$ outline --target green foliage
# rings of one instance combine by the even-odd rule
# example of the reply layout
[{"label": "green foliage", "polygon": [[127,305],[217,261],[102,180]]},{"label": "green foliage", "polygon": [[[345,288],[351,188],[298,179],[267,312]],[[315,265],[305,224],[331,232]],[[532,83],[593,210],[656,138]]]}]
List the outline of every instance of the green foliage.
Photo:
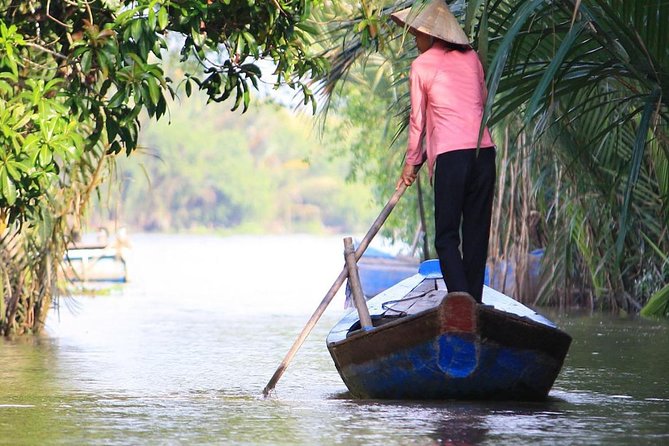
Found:
[{"label": "green foliage", "polygon": [[[309,77],[325,70],[323,59],[308,52],[312,33],[307,23],[312,5],[319,5],[321,0],[279,0],[268,2],[241,0],[132,0],[53,1],[31,0],[20,2],[0,0],[0,254],[3,258],[0,333],[39,331],[55,287],[56,273],[70,233],[78,230],[79,218],[96,188],[110,177],[108,167],[114,156],[122,152],[130,154],[137,148],[142,115],[156,120],[168,113],[168,104],[181,86],[165,75],[164,65],[172,56],[167,50],[171,44],[180,53],[182,74],[178,79],[189,96],[197,86],[212,101],[231,100],[233,109],[248,109],[252,90],[263,74],[256,63],[262,58],[276,65],[274,84],[286,84],[302,94],[306,103],[314,99],[307,83]],[[229,180],[224,191],[232,200],[241,193]],[[211,217],[231,221],[237,218],[234,213]],[[216,158],[217,162],[232,162],[234,151],[226,159]]]},{"label": "green foliage", "polygon": [[[669,9],[658,1],[616,0],[549,1],[539,0],[481,0],[466,2],[448,1],[454,13],[464,19],[465,27],[487,67],[489,92],[486,114],[488,124],[496,127],[497,141],[515,151],[523,145],[516,142],[525,138],[533,148],[531,178],[523,178],[532,193],[523,195],[524,200],[532,199],[547,235],[546,270],[549,276],[539,303],[594,305],[636,311],[654,293],[666,286],[669,219],[669,136],[668,68]],[[366,41],[352,30],[366,19],[364,14],[352,7],[347,17],[329,23],[332,70],[323,83],[333,109],[341,111],[373,135],[382,127],[373,115],[388,110],[399,115],[398,150],[402,152],[402,132],[406,125],[407,103],[405,82],[409,59],[416,55],[399,46],[404,33],[396,27],[382,26],[376,36],[377,43]],[[369,150],[358,158],[360,165],[371,165],[398,155],[380,154],[365,142]],[[414,2],[374,2],[376,14],[383,17]],[[518,233],[507,241],[504,234],[516,234],[502,224],[497,245],[507,250],[520,243]],[[356,108],[354,91],[374,98],[367,106],[371,117]],[[386,171],[366,172],[381,185],[391,183]],[[507,206],[515,200],[507,182],[501,206]],[[375,89],[380,77],[395,88]],[[513,208],[495,210],[505,216],[516,212]],[[511,252],[496,252],[491,255],[510,256]],[[386,105],[374,104],[377,98]],[[509,138],[499,137],[509,131]]]},{"label": "green foliage", "polygon": [[487,12],[491,29],[505,37],[489,43],[492,54],[489,75],[490,93],[487,109],[493,123],[520,112],[527,133],[532,135],[544,161],[534,178],[538,203],[548,224],[555,225],[547,256],[562,265],[562,273],[553,275],[546,289],[553,290],[541,298],[547,303],[553,295],[592,293],[596,305],[637,311],[652,293],[667,284],[666,261],[660,253],[667,252],[668,199],[665,167],[669,158],[666,129],[669,122],[669,105],[663,92],[669,89],[666,76],[669,51],[665,43],[669,36],[661,24],[669,21],[669,10],[654,1],[593,0],[545,2],[544,1],[491,1]]},{"label": "green foliage", "polygon": [[286,232],[319,231],[362,231],[373,219],[373,208],[369,206],[371,195],[367,187],[345,182],[346,158],[330,159],[329,147],[317,141],[310,124],[301,116],[272,103],[260,103],[243,115],[230,114],[224,107],[214,104],[204,105],[205,98],[199,95],[170,105],[172,123],[144,121],[140,143],[142,147],[135,156],[118,161],[116,170],[121,188],[117,197],[113,195],[111,201],[119,204],[108,206],[104,200],[97,211],[105,216],[95,218],[110,218],[107,208],[114,212],[111,216],[138,230],[161,230],[170,231],[197,230]]},{"label": "green foliage", "polygon": [[662,289],[657,292],[648,302],[641,311],[641,316],[650,316],[669,317],[669,284]]},{"label": "green foliage", "polygon": [[[349,177],[354,180],[368,185],[377,199],[378,205],[382,205],[393,193],[404,159],[405,137],[395,138],[395,130],[400,120],[393,99],[402,93],[399,86],[389,84],[387,74],[383,77],[377,74],[385,68],[369,61],[366,66],[354,69],[357,82],[343,85],[340,95],[346,98],[335,105],[336,115],[330,117],[325,130],[327,141],[337,150],[335,154],[343,157],[351,156],[352,161]],[[415,186],[407,191],[381,230],[384,235],[395,240],[412,240],[420,225],[417,190]],[[431,188],[427,183],[427,170],[420,176],[423,182],[424,202],[431,216],[432,202]],[[432,227],[432,218],[428,217],[428,224]],[[375,83],[377,76],[382,80]]]},{"label": "green foliage", "polygon": [[23,219],[33,216],[38,201],[49,189],[52,185],[57,183],[61,165],[76,162],[81,156],[84,144],[83,139],[78,130],[78,122],[69,115],[66,108],[56,96],[60,83],[57,79],[46,83],[41,80],[27,79],[20,88],[9,85],[18,78],[12,73],[0,73],[0,82],[5,82],[0,91],[0,212],[5,222]]},{"label": "green foliage", "polygon": [[[409,64],[416,53],[410,38],[404,39],[398,33],[398,28],[387,20],[386,14],[393,10],[409,6],[411,2],[396,2],[395,6],[389,7],[390,2],[371,1],[359,6],[357,2],[340,2],[322,10],[320,22],[326,24],[321,33],[329,38],[321,43],[328,48],[331,69],[323,80],[320,92],[326,95],[326,105],[323,120],[325,135],[340,155],[352,155],[350,177],[371,186],[378,206],[382,206],[393,193],[403,164],[406,141],[403,131],[406,126],[409,100],[407,90]],[[384,235],[394,240],[411,241],[422,230],[417,187],[407,191],[381,230]],[[432,193],[425,170],[421,176],[424,208],[427,214],[426,223],[429,228],[433,225],[432,210]]]},{"label": "green foliage", "polygon": [[163,74],[162,59],[168,44],[168,36],[178,33],[183,36],[180,50],[182,61],[197,61],[185,77],[186,93],[191,94],[193,82],[214,101],[234,99],[233,111],[242,105],[245,111],[250,103],[250,85],[256,86],[262,73],[254,61],[267,58],[276,64],[276,84],[286,84],[303,92],[306,101],[314,99],[304,80],[307,76],[322,72],[325,67],[322,60],[307,53],[311,33],[306,23],[312,4],[319,4],[318,0],[265,2],[192,0],[186,1],[145,0],[113,2],[0,2],[0,98],[3,111],[2,132],[3,165],[0,171],[0,207],[8,219],[25,221],[38,204],[36,199],[44,194],[49,180],[54,181],[61,167],[86,150],[101,144],[109,154],[131,153],[137,146],[140,125],[139,116],[143,110],[151,117],[159,118],[167,112],[167,95],[175,95],[175,85]]}]

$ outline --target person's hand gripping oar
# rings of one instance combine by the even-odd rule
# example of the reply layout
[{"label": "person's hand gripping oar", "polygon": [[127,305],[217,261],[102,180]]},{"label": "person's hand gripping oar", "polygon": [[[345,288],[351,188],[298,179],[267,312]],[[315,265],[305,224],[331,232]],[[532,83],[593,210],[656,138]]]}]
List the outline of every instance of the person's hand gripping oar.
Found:
[{"label": "person's hand gripping oar", "polygon": [[[266,397],[272,391],[297,352],[340,288],[348,276],[348,270],[345,264],[341,272],[328,291],[317,308],[314,312],[277,369],[263,390],[263,395]],[[408,182],[404,178],[404,171],[397,185],[396,190],[370,228],[360,243],[355,252],[355,256],[356,262],[361,257],[374,237],[378,232],[407,188],[413,181]],[[420,166],[414,168],[413,180]]]}]

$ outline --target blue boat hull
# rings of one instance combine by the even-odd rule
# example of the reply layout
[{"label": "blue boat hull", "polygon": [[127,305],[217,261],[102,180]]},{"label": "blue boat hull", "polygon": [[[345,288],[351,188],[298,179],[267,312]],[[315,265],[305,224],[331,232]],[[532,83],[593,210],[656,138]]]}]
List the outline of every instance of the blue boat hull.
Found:
[{"label": "blue boat hull", "polygon": [[561,363],[541,352],[516,349],[483,342],[475,336],[460,334],[442,334],[431,341],[403,349],[385,357],[359,364],[350,364],[339,371],[351,393],[358,398],[385,399],[501,399],[530,400],[545,399],[560,370]]},{"label": "blue boat hull", "polygon": [[[571,341],[570,336],[559,330],[549,321],[507,297],[487,289],[489,299],[498,305],[477,305],[472,298],[464,293],[447,294],[446,290],[430,290],[429,281],[436,278],[414,277],[380,295],[377,302],[370,301],[370,310],[376,326],[368,331],[360,331],[355,313],[351,313],[336,326],[328,337],[328,348],[344,382],[355,397],[381,399],[493,399],[538,400],[546,397],[559,373]],[[413,314],[389,315],[388,308],[406,296],[417,301],[431,298],[434,305],[427,302]],[[515,314],[497,307],[515,308]],[[416,292],[421,286],[429,291],[422,294]]]}]

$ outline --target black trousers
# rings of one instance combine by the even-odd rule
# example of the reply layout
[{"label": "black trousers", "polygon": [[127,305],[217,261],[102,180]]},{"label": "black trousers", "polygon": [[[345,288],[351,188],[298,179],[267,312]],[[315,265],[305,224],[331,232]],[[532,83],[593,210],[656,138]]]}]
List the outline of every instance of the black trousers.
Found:
[{"label": "black trousers", "polygon": [[474,149],[452,151],[437,155],[434,183],[435,207],[435,246],[439,258],[441,270],[449,292],[458,291],[469,292],[477,302],[481,303],[490,229],[494,188],[496,179],[495,158],[496,152],[494,148],[481,148],[478,152]]}]

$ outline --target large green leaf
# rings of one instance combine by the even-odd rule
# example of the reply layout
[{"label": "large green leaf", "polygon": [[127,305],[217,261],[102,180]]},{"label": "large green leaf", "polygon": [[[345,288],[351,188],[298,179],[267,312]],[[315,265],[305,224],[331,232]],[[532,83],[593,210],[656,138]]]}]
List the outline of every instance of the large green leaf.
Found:
[{"label": "large green leaf", "polygon": [[650,316],[669,317],[669,284],[654,294],[651,298],[643,308],[640,313],[643,316]]}]

